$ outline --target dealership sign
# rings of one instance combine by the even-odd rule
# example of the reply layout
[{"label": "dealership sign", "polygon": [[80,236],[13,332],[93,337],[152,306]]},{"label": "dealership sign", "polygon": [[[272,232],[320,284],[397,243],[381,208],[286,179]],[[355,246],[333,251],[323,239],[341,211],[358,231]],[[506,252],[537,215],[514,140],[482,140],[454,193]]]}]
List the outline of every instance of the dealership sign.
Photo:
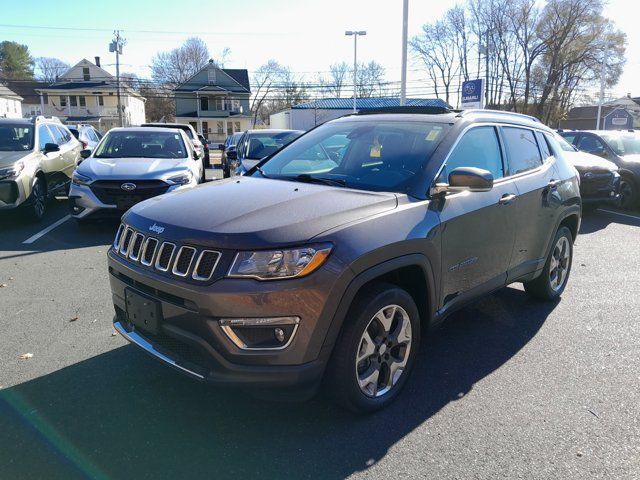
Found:
[{"label": "dealership sign", "polygon": [[463,82],[462,86],[461,107],[463,109],[484,108],[484,79],[477,79]]},{"label": "dealership sign", "polygon": [[634,119],[630,112],[623,108],[616,108],[604,117],[604,130],[613,130],[632,129],[633,127]]}]

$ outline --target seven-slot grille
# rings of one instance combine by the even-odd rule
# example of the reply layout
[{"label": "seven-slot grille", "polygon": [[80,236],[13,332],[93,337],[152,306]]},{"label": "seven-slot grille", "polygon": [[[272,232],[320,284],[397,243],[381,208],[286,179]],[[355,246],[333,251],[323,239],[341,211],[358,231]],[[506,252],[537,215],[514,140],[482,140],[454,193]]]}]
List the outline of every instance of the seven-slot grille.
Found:
[{"label": "seven-slot grille", "polygon": [[178,246],[170,242],[164,242],[152,236],[145,237],[145,235],[121,224],[114,240],[113,248],[119,255],[144,266],[162,272],[166,272],[182,278],[190,277],[197,281],[207,281],[211,279],[220,258],[220,252],[206,249],[199,249],[189,246]]}]

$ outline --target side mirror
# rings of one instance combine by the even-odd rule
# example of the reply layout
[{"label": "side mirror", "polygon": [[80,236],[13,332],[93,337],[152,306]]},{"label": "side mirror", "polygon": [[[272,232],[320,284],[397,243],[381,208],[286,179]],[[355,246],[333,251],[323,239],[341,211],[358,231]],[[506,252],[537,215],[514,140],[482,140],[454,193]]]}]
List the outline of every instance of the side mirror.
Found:
[{"label": "side mirror", "polygon": [[231,160],[237,160],[237,151],[235,148],[231,148],[227,150],[226,154],[228,159]]},{"label": "side mirror", "polygon": [[44,147],[44,152],[45,154],[53,152],[57,152],[60,151],[60,146],[54,143],[46,143]]},{"label": "side mirror", "polygon": [[92,151],[89,149],[83,149],[85,150],[81,150],[80,155],[82,159],[86,159],[91,155]]},{"label": "side mirror", "polygon": [[196,150],[193,151],[193,156],[194,160],[198,160],[200,157]]},{"label": "side mirror", "polygon": [[432,196],[450,192],[460,192],[464,191],[479,192],[486,192],[492,190],[494,180],[493,176],[489,171],[473,167],[459,167],[452,170],[448,177],[448,183],[438,183],[430,189],[430,193]]},{"label": "side mirror", "polygon": [[217,149],[221,151],[224,151],[225,149],[225,145],[221,143],[222,144],[218,144]]}]

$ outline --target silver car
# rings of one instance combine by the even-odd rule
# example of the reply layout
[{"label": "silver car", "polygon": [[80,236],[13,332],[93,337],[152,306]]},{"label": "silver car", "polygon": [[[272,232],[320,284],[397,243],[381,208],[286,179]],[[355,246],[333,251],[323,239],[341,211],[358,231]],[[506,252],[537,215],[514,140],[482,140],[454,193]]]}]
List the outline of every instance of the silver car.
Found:
[{"label": "silver car", "polygon": [[182,130],[153,127],[112,128],[104,137],[93,152],[84,149],[81,153],[85,160],[81,162],[73,176],[69,197],[71,215],[81,223],[100,216],[112,214],[120,214],[139,202],[158,195],[177,190],[192,188],[202,181],[203,170],[202,163],[195,153],[187,136]]}]

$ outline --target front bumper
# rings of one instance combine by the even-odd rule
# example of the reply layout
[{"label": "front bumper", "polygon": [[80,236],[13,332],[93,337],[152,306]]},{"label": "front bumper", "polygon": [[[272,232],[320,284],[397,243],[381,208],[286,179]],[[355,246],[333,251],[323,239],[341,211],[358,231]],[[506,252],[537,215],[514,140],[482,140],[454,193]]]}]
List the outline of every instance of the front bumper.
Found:
[{"label": "front bumper", "polygon": [[[263,282],[250,279],[234,279],[219,277],[205,285],[197,285],[192,281],[173,279],[166,272],[162,274],[136,265],[110,249],[108,258],[112,296],[116,313],[114,324],[117,331],[129,341],[157,359],[191,377],[211,383],[265,387],[277,387],[315,385],[320,379],[331,351],[324,343],[337,306],[336,296],[333,290],[337,283],[337,273],[342,266],[337,258],[330,257],[324,266],[309,276],[294,280]],[[295,315],[301,320],[290,344],[280,350],[245,350],[238,348],[222,329],[219,319],[238,318],[281,317]],[[159,304],[162,318],[156,332],[145,331],[129,322],[126,303],[126,290],[148,296]],[[236,252],[223,252],[220,262],[223,269],[227,268]]]},{"label": "front bumper", "polygon": [[7,210],[11,210],[16,208],[27,200],[27,195],[24,187],[24,183],[20,178],[16,179],[16,178],[0,180],[0,211]]},{"label": "front bumper", "polygon": [[583,205],[610,204],[617,204],[620,200],[620,178],[619,174],[613,172],[607,173],[596,173],[588,172],[585,174],[581,173],[580,191]]}]

